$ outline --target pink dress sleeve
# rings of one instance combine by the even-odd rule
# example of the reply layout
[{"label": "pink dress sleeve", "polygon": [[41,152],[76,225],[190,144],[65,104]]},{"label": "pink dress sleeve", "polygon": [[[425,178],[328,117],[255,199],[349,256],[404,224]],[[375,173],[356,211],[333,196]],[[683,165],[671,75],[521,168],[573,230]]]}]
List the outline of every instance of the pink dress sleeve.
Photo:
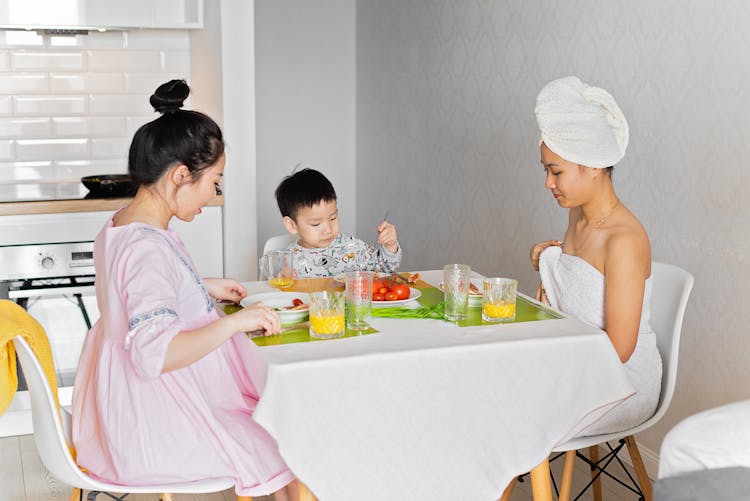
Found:
[{"label": "pink dress sleeve", "polygon": [[120,277],[121,291],[128,320],[128,330],[125,341],[125,348],[138,375],[144,379],[154,379],[161,375],[168,346],[171,341],[180,331],[185,330],[185,323],[179,318],[178,294],[181,281],[180,269],[176,266],[178,258],[166,242],[161,242],[155,239],[144,239],[136,242],[125,251],[117,267]]}]

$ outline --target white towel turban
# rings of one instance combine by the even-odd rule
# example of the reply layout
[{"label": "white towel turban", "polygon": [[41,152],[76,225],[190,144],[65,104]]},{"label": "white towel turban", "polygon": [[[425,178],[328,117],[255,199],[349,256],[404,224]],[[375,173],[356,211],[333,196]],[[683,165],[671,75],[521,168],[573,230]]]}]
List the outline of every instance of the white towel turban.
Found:
[{"label": "white towel turban", "polygon": [[602,168],[615,165],[623,158],[629,141],[629,129],[625,116],[611,95],[603,89],[585,84],[577,77],[571,76],[549,82],[541,91],[537,98],[535,112],[542,140],[549,149],[566,160],[589,167]]}]

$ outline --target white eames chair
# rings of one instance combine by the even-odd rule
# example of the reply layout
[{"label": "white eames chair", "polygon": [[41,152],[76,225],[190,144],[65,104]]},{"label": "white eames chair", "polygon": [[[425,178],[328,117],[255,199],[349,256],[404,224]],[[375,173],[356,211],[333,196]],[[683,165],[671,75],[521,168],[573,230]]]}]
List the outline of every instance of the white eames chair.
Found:
[{"label": "white eames chair", "polygon": [[[169,501],[173,499],[172,494],[199,494],[223,491],[235,485],[233,478],[219,478],[180,483],[131,486],[106,483],[93,478],[80,469],[73,459],[68,444],[72,443],[71,436],[71,416],[65,408],[59,415],[57,405],[41,365],[30,346],[22,337],[18,336],[13,341],[28,388],[31,401],[34,439],[41,460],[51,475],[66,485],[72,486],[71,501],[83,501],[83,491],[89,491],[86,500],[95,501],[99,494],[106,494],[110,499],[121,500],[128,494],[158,494],[161,501]],[[315,497],[304,484],[299,483],[299,501],[314,501]],[[237,501],[252,501],[250,496],[238,496]]]},{"label": "white eames chair", "polygon": [[[140,486],[126,486],[107,483],[94,479],[81,470],[75,462],[68,447],[71,442],[71,415],[63,408],[61,422],[52,392],[43,370],[36,356],[25,340],[19,335],[13,341],[30,394],[35,444],[43,464],[55,478],[65,484],[73,487],[71,500],[83,500],[83,490],[89,491],[87,500],[95,500],[98,493],[115,493],[119,494],[136,493],[160,494],[160,499],[165,501],[172,498],[169,493],[208,493],[222,491],[233,486],[235,482],[232,478],[212,479],[186,483]],[[241,497],[237,499],[249,501],[250,497]]]},{"label": "white eames chair", "polygon": [[[604,471],[608,464],[614,459],[620,460],[617,455],[623,447],[627,447],[638,481],[635,489],[615,479],[626,487],[638,494],[641,501],[653,501],[652,487],[633,435],[650,427],[660,420],[666,412],[672,398],[676,382],[679,345],[684,314],[694,281],[693,275],[676,266],[653,261],[651,270],[653,279],[650,309],[650,325],[656,334],[657,344],[662,360],[662,376],[660,397],[655,413],[643,423],[630,429],[614,433],[574,438],[556,447],[552,452],[563,453],[565,458],[560,489],[558,497],[559,501],[566,501],[570,499],[574,461],[577,456],[588,463],[592,471],[592,480],[584,489],[593,486],[594,501],[602,501],[600,474],[612,475]],[[599,459],[599,448],[600,444],[606,444],[610,450],[603,458]],[[501,500],[508,499],[516,479],[509,484]],[[578,450],[589,448],[589,458],[584,457]],[[620,442],[614,449],[607,442]]]},{"label": "white eames chair", "polygon": [[271,251],[284,249],[296,241],[299,237],[295,234],[287,233],[286,234],[278,235],[271,237],[265,242],[262,255],[264,255]]}]

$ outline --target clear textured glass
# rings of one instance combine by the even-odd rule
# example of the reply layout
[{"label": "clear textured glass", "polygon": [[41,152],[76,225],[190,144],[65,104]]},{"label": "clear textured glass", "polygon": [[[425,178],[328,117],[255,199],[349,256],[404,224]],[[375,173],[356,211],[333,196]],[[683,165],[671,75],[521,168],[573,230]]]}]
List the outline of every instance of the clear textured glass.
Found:
[{"label": "clear textured glass", "polygon": [[355,330],[363,330],[369,327],[368,321],[371,312],[374,272],[368,271],[354,271],[345,273],[345,285],[347,328]]},{"label": "clear textured glass", "polygon": [[471,269],[469,265],[459,264],[451,264],[445,266],[443,270],[444,286],[444,298],[445,302],[444,319],[452,321],[464,320],[467,316],[468,304],[468,297],[470,286]]},{"label": "clear textured glass", "polygon": [[345,297],[343,292],[326,291],[310,292],[309,315],[309,332],[311,337],[321,339],[337,338],[343,336],[345,332]]},{"label": "clear textured glass", "polygon": [[289,288],[294,283],[294,277],[295,257],[293,251],[284,249],[271,251],[261,257],[259,261],[261,276],[267,279],[269,285],[281,289]]},{"label": "clear textured glass", "polygon": [[517,280],[508,278],[488,278],[483,280],[483,291],[482,316],[483,320],[490,322],[509,322],[515,320],[516,306]]}]

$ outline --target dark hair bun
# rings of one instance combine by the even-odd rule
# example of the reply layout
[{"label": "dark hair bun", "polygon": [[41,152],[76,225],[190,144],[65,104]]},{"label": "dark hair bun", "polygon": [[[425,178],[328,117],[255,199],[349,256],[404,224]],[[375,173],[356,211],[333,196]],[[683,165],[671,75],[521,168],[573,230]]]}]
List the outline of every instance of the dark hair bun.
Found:
[{"label": "dark hair bun", "polygon": [[178,110],[182,107],[190,92],[190,89],[185,80],[172,80],[159,86],[150,98],[150,102],[156,112],[163,113],[172,113]]}]

